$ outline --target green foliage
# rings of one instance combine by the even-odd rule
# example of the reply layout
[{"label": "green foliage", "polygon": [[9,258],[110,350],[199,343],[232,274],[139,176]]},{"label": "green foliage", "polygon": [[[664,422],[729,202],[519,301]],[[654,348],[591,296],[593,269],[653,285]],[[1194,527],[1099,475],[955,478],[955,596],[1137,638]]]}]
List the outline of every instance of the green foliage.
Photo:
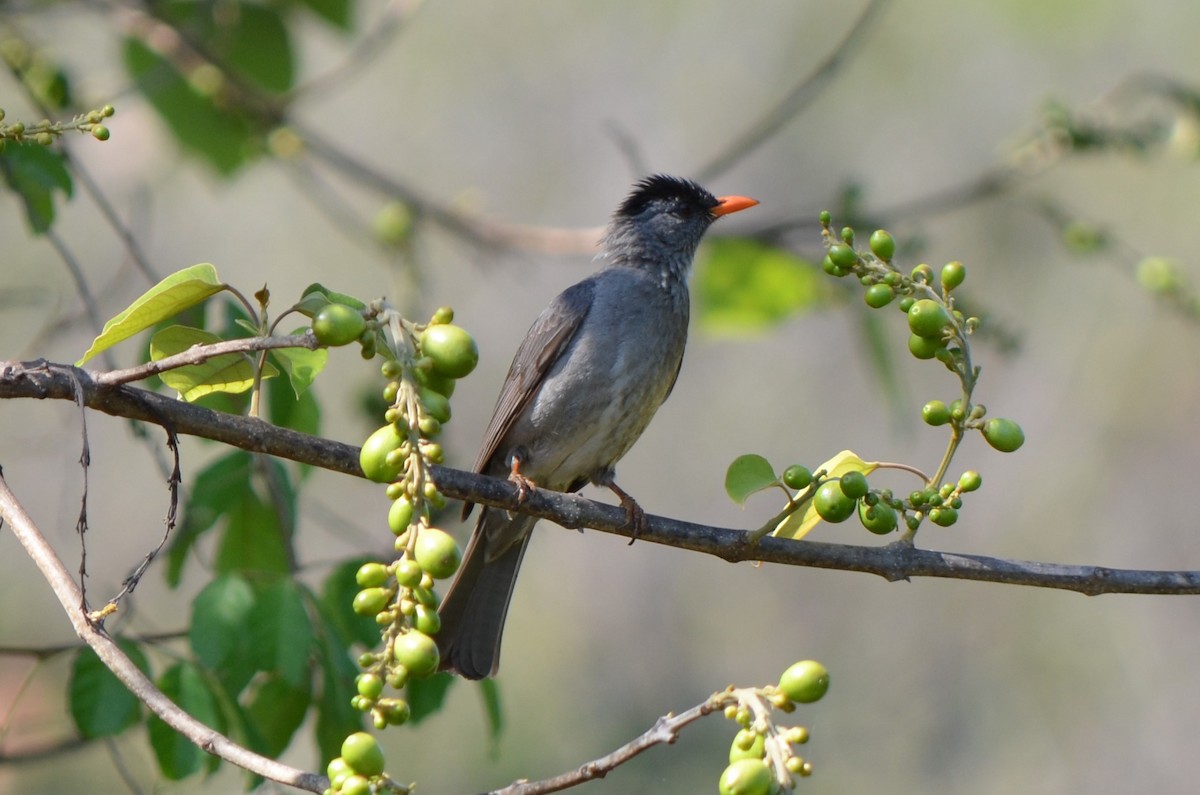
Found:
[{"label": "green foliage", "polygon": [[38,145],[5,146],[0,153],[0,169],[9,188],[20,198],[25,210],[26,217],[34,234],[43,234],[51,227],[55,218],[55,193],[61,194],[63,199],[69,199],[73,192],[73,181],[66,168],[63,154]]},{"label": "green foliage", "polygon": [[206,262],[178,271],[165,278],[137,299],[127,308],[107,322],[88,350],[75,364],[80,366],[99,353],[191,307],[201,303],[226,288],[217,275],[215,267]]},{"label": "green foliage", "polygon": [[[201,669],[193,663],[180,661],[168,668],[156,683],[162,692],[190,715],[202,723],[220,732],[225,732],[226,724],[213,691]],[[209,755],[153,714],[148,721],[148,735],[161,773],[170,780],[179,780],[199,772],[204,766],[211,772],[221,763],[218,757]]]},{"label": "green foliage", "polygon": [[250,117],[218,107],[212,92],[203,91],[185,77],[170,60],[155,52],[138,39],[125,39],[123,50],[125,66],[137,88],[146,98],[165,123],[173,136],[184,149],[197,155],[220,174],[228,177],[245,165],[254,150],[255,126]]},{"label": "green foliage", "polygon": [[[142,717],[141,703],[109,669],[89,646],[79,650],[72,665],[68,693],[69,710],[80,736],[89,739],[114,736],[139,723]],[[115,638],[116,643],[142,672],[149,675],[150,671],[148,661],[136,643],[126,638]]]},{"label": "green foliage", "polygon": [[717,238],[707,244],[702,258],[698,263],[693,289],[699,311],[699,321],[710,331],[726,334],[743,334],[761,331],[801,312],[824,303],[829,294],[813,264],[780,249],[746,238]]}]

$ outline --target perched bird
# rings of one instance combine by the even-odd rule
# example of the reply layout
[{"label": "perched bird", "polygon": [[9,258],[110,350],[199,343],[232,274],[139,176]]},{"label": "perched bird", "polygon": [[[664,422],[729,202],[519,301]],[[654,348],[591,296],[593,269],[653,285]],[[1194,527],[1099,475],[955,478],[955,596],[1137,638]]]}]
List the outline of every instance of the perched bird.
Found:
[{"label": "perched bird", "polygon": [[[515,354],[474,466],[475,472],[512,479],[525,493],[531,486],[574,493],[589,482],[615,491],[633,523],[644,520],[640,507],[614,481],[614,464],[633,446],[674,386],[684,353],[689,319],[688,273],[702,235],[716,219],[759,203],[743,196],[715,197],[693,181],[657,174],[638,182],[614,214],[596,255],[603,268],[559,294],[534,322]],[[479,516],[459,574],[440,606],[441,628],[436,636],[443,669],[477,680],[497,671],[502,631],[517,574],[536,518],[485,506]]]}]

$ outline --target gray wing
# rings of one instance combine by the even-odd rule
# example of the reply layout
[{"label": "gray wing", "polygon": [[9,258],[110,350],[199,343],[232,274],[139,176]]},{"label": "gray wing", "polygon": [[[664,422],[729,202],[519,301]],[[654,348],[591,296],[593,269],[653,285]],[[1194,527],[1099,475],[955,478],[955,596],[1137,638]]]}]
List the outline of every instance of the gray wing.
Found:
[{"label": "gray wing", "polygon": [[[547,374],[565,351],[581,326],[591,307],[595,288],[595,277],[590,277],[561,292],[541,314],[527,333],[515,355],[485,434],[483,443],[472,468],[476,472],[484,473],[505,436],[529,406]],[[464,507],[464,519],[468,514],[473,504],[467,503]]]}]

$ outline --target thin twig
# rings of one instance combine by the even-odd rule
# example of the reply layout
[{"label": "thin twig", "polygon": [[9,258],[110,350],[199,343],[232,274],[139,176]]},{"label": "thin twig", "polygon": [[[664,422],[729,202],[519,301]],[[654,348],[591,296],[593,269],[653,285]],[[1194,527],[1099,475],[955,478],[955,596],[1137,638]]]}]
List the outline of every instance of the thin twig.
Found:
[{"label": "thin twig", "polygon": [[0,471],[0,515],[46,579],[76,632],[134,695],[163,721],[204,751],[268,779],[311,792],[323,792],[330,782],[323,776],[306,772],[259,755],[233,742],[223,735],[198,721],[176,705],[131,661],[100,625],[92,623],[79,606],[82,596],[77,585],[47,540],[12,492]]},{"label": "thin twig", "polygon": [[741,134],[732,139],[709,163],[697,172],[701,181],[709,181],[721,175],[761,145],[808,106],[844,64],[850,62],[863,41],[872,21],[881,13],[886,4],[886,0],[871,0],[846,35],[840,40],[821,64],[790,90],[778,104]]},{"label": "thin twig", "polygon": [[96,386],[109,387],[138,381],[163,372],[185,366],[201,364],[215,357],[228,354],[296,347],[314,350],[321,345],[310,333],[281,337],[251,337],[193,346],[186,351],[154,361],[128,368],[100,373],[95,376]]}]

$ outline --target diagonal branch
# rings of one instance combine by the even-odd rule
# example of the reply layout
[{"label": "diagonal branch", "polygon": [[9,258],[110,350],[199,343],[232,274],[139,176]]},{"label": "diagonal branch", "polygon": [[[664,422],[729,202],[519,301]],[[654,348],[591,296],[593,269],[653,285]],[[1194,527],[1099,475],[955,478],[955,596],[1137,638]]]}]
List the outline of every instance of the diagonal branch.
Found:
[{"label": "diagonal branch", "polygon": [[[1200,595],[1200,571],[1139,570],[1004,559],[978,555],[919,549],[904,543],[873,547],[767,537],[756,543],[749,542],[745,530],[708,526],[648,514],[646,528],[637,535],[640,540],[708,554],[733,562],[752,561],[870,573],[892,581],[923,577],[979,581],[1067,590],[1090,595],[1116,593]],[[0,398],[75,399],[74,383],[78,383],[85,406],[104,413],[170,427],[177,433],[212,439],[244,450],[270,455],[361,478],[357,447],[273,426],[259,419],[220,413],[130,386],[100,387],[92,374],[72,366],[41,362],[0,362]],[[544,518],[568,528],[586,527],[631,538],[623,509],[567,494],[535,489],[522,503],[517,488],[508,481],[434,465],[429,469],[441,492],[447,497],[490,505]]]},{"label": "diagonal branch", "polygon": [[167,724],[203,750],[268,779],[313,792],[322,793],[328,785],[326,777],[302,771],[259,755],[233,742],[223,735],[198,721],[176,705],[152,683],[124,653],[100,625],[91,622],[81,606],[82,594],[63,563],[8,486],[0,470],[0,515],[49,583],[76,632],[134,695]]}]

